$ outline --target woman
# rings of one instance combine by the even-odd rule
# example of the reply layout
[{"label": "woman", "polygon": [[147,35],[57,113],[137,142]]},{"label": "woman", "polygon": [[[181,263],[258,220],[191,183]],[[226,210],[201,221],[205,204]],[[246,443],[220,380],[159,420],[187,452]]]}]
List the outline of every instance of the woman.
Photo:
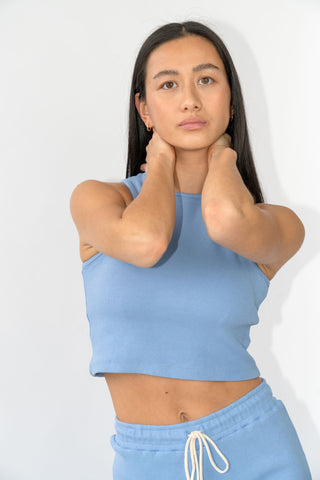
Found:
[{"label": "woman", "polygon": [[250,326],[259,322],[257,311],[267,292],[270,281],[276,273],[299,249],[304,239],[304,227],[297,215],[287,207],[264,203],[251,152],[240,85],[231,57],[221,39],[208,27],[197,22],[169,23],[153,32],[141,47],[135,64],[131,89],[128,160],[126,178],[120,182],[84,181],[73,190],[70,203],[71,213],[79,233],[83,275],[93,352],[89,373],[106,378],[115,410],[115,434],[110,438],[115,454],[113,469],[114,480],[136,479],[171,480],[218,478],[256,480],[260,479],[303,480],[311,478],[305,455],[294,427],[281,400],[276,399],[248,351]]}]

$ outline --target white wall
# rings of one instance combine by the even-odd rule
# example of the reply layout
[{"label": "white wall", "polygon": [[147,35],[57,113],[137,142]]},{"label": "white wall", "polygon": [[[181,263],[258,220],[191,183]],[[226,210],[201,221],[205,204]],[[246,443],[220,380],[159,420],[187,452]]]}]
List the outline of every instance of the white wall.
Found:
[{"label": "white wall", "polygon": [[0,419],[0,480],[88,480],[111,479],[113,452],[108,439],[114,432],[114,410],[105,380],[90,377],[88,369],[91,354],[83,291],[77,233],[69,212],[69,198],[73,189],[80,181],[91,178],[107,181],[118,181],[125,177],[129,88],[134,61],[142,43],[152,30],[168,22],[194,19],[208,24],[223,38],[234,60],[242,85],[255,161],[267,202],[289,206],[301,217],[306,229],[305,242],[300,250],[271,281],[269,293],[260,310],[260,325],[252,329],[252,352],[263,376],[286,405],[301,439],[315,479],[320,478],[319,448],[320,444],[319,312],[319,230],[320,209],[317,192],[320,170],[318,139],[319,111],[319,63],[318,59],[320,7],[316,0],[270,0],[266,2],[250,0],[206,0],[201,7],[189,0],[152,2],[144,0],[108,3],[100,0],[30,0],[26,2],[1,0],[0,5],[0,142],[1,248]]}]

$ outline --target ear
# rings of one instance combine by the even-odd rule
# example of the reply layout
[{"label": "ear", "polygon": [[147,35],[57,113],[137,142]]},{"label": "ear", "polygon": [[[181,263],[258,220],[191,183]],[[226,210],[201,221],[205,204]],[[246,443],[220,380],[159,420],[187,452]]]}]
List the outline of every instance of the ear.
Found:
[{"label": "ear", "polygon": [[141,100],[140,99],[140,94],[139,92],[135,94],[135,105],[138,111],[143,122],[145,123],[146,127],[151,126],[152,126],[152,122],[149,114],[147,106],[145,101]]}]

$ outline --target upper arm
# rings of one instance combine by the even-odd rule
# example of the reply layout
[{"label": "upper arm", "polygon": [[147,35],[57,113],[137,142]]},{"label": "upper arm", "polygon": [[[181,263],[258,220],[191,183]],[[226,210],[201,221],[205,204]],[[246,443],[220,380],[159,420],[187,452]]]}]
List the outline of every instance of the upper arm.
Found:
[{"label": "upper arm", "polygon": [[216,217],[212,224],[208,233],[213,240],[234,251],[240,255],[253,261],[264,265],[275,272],[283,265],[300,249],[305,237],[305,231],[303,223],[293,210],[284,206],[259,203],[250,205],[248,207],[242,216],[234,211],[229,213],[221,211]]},{"label": "upper arm", "polygon": [[70,200],[70,212],[77,229],[82,242],[92,246],[100,252],[111,257],[131,263],[137,266],[146,267],[150,267],[156,262],[155,253],[155,246],[141,235],[138,235],[134,228],[122,220],[123,213],[127,205],[122,195],[115,186],[111,184],[94,180],[86,180],[76,186],[71,195]]}]

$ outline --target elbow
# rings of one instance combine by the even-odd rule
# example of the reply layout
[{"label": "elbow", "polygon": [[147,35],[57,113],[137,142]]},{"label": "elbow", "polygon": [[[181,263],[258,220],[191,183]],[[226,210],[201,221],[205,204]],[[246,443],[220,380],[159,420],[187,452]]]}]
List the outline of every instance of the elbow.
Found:
[{"label": "elbow", "polygon": [[157,240],[151,243],[149,247],[148,251],[143,260],[143,265],[141,265],[142,267],[147,268],[153,267],[160,260],[167,249],[168,245],[167,242],[161,241],[158,238]]},{"label": "elbow", "polygon": [[160,260],[167,249],[168,245],[167,242],[158,239],[148,243],[148,245],[144,247],[143,251],[138,262],[134,263],[138,266],[142,268],[149,268],[154,266]]},{"label": "elbow", "polygon": [[228,226],[233,225],[233,226],[243,218],[242,212],[235,209],[233,205],[229,205],[217,206],[208,205],[206,209],[203,213],[203,217],[207,232],[209,237],[214,241],[218,241],[225,232]]}]

